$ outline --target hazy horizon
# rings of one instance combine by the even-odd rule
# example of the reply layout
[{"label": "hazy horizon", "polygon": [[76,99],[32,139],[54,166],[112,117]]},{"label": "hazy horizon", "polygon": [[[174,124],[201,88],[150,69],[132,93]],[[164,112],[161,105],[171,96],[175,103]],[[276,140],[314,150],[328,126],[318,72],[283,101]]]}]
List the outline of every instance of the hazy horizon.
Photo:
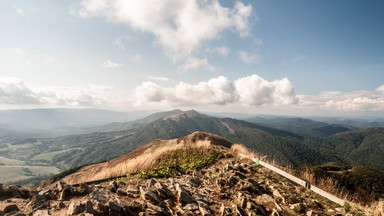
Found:
[{"label": "hazy horizon", "polygon": [[384,38],[383,14],[384,2],[378,0],[366,2],[358,1],[326,1],[309,2],[301,0],[287,2],[251,1],[188,0],[179,2],[168,0],[155,3],[151,1],[95,0],[69,1],[9,1],[1,3],[0,14],[0,110],[46,108],[85,108],[120,111],[191,109],[206,112],[239,113],[253,115],[361,117],[379,118],[384,115]]}]

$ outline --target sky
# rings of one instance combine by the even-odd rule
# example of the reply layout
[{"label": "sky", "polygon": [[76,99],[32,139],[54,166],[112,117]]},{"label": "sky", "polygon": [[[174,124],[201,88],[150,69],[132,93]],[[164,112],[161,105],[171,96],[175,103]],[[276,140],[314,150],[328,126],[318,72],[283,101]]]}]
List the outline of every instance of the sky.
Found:
[{"label": "sky", "polygon": [[212,112],[237,112],[253,114],[306,115],[351,115],[383,117],[384,111],[384,2],[380,0],[363,1],[357,0],[334,0],[310,1],[301,0],[283,1],[252,0],[242,1],[216,0],[88,0],[66,1],[40,0],[9,0],[0,2],[0,109],[20,109],[57,107],[72,108],[90,108],[126,111],[139,110],[193,109]]}]

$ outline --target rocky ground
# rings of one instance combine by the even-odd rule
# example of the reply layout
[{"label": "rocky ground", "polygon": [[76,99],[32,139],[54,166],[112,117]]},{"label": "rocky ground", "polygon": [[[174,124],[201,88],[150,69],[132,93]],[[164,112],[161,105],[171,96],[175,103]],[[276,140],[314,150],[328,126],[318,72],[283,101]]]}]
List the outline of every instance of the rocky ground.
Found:
[{"label": "rocky ground", "polygon": [[147,179],[129,178],[118,179],[97,184],[82,184],[75,186],[66,185],[63,181],[47,187],[29,191],[16,187],[0,186],[0,215],[31,215],[35,216],[52,215],[182,215],[305,215],[370,215],[370,213],[356,208],[354,205],[348,204],[342,207],[327,200],[302,187],[296,185],[262,167],[258,166],[246,159],[241,159],[231,151],[214,164],[198,171],[193,171],[185,175],[168,178]]}]

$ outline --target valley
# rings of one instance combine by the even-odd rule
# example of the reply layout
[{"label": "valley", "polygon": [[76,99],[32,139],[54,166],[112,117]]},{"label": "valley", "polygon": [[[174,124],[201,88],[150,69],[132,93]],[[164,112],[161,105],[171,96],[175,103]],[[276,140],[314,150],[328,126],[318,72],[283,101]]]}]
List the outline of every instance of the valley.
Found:
[{"label": "valley", "polygon": [[[109,160],[127,153],[144,144],[157,139],[171,139],[186,135],[196,131],[202,131],[217,134],[234,143],[241,143],[254,151],[267,156],[269,160],[274,160],[281,164],[298,168],[305,165],[310,166],[333,162],[341,165],[362,164],[383,171],[384,158],[380,155],[384,155],[384,128],[358,128],[346,125],[335,125],[307,119],[278,117],[274,118],[257,118],[241,120],[229,118],[216,117],[200,113],[193,110],[187,111],[174,110],[170,111],[155,113],[143,118],[128,122],[118,122],[86,128],[72,129],[76,134],[43,138],[43,134],[35,134],[28,136],[28,133],[5,129],[0,130],[3,134],[0,144],[0,160],[3,176],[2,182],[25,183],[31,183],[58,172],[88,164]],[[33,173],[22,172],[22,168],[29,169]]]}]

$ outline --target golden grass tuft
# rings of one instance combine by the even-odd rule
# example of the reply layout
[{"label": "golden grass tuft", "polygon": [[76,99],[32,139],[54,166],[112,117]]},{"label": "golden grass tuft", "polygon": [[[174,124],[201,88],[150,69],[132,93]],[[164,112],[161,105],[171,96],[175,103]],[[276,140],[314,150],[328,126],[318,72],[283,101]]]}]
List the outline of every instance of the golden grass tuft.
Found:
[{"label": "golden grass tuft", "polygon": [[245,155],[249,157],[256,157],[256,153],[251,150],[243,145],[241,144],[233,144],[231,147],[231,151],[236,153],[240,153]]},{"label": "golden grass tuft", "polygon": [[82,168],[77,172],[62,179],[69,184],[74,184],[97,181],[107,179],[114,178],[149,170],[154,167],[155,164],[171,152],[185,149],[186,152],[190,148],[195,148],[203,150],[212,148],[211,141],[207,139],[186,140],[175,139],[173,140],[157,140],[149,145],[144,149],[133,155],[129,156],[129,154],[104,163],[90,165]]}]

